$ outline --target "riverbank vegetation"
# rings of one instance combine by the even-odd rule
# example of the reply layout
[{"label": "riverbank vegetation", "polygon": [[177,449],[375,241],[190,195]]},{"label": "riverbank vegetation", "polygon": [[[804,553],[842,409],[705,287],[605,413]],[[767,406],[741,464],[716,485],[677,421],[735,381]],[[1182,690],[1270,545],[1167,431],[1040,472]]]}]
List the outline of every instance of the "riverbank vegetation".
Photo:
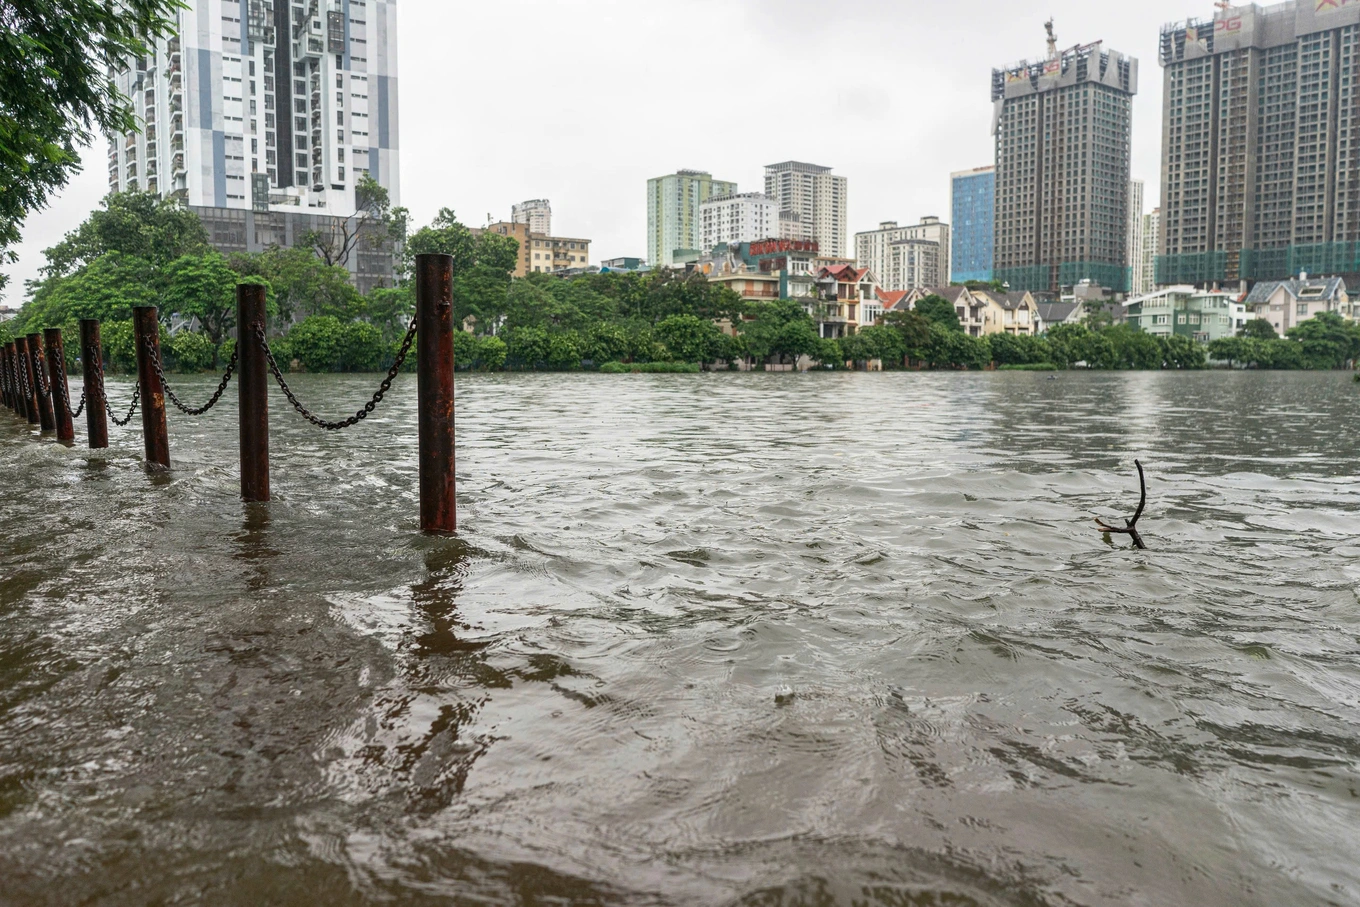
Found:
[{"label": "riverbank vegetation", "polygon": [[950,303],[928,296],[912,312],[889,312],[881,323],[839,340],[824,339],[802,305],[793,301],[748,302],[700,275],[675,272],[589,274],[566,279],[540,274],[512,280],[518,249],[514,239],[492,233],[473,233],[445,209],[430,225],[405,236],[405,213],[376,197],[372,205],[401,247],[398,285],[359,294],[340,255],[320,237],[313,247],[224,256],[213,250],[195,214],[149,194],[112,195],[82,226],[46,252],[47,262],[17,320],[0,326],[0,339],[52,326],[74,338],[81,317],[101,320],[109,368],[127,372],[136,367],[130,319],[134,305],[158,305],[165,330],[164,353],[168,366],[183,372],[219,370],[231,354],[236,284],[246,279],[267,285],[270,343],[278,360],[296,370],[368,372],[390,367],[413,315],[414,293],[408,278],[417,253],[446,252],[454,259],[455,319],[467,329],[455,334],[455,355],[459,370],[651,372],[819,363],[822,368],[862,367],[956,369],[1202,369],[1213,359],[1236,367],[1336,369],[1360,358],[1360,327],[1331,314],[1318,316],[1278,338],[1265,322],[1251,322],[1243,335],[1202,345],[1183,335],[1160,338],[1095,316],[1082,325],[1057,325],[1044,336],[1000,334],[974,338],[964,332]]}]

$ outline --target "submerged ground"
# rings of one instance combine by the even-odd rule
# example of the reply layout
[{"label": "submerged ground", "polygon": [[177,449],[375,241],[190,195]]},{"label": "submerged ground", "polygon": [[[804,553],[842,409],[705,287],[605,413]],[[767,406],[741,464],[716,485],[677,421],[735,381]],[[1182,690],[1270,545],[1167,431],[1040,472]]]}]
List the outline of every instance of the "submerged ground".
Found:
[{"label": "submerged ground", "polygon": [[[201,420],[170,414],[173,474],[157,480],[141,470],[139,435],[116,429],[107,455],[36,442],[25,425],[0,411],[0,904],[354,904],[358,903],[1360,905],[1360,389],[1344,374],[1068,373],[474,377],[459,382],[460,536],[424,539],[415,530],[415,383],[405,375],[375,418],[338,437],[315,431],[273,399],[273,505],[250,509],[238,503],[234,395]],[[1091,519],[1131,513],[1137,497],[1134,456],[1149,467],[1148,553],[1100,538]],[[368,396],[376,376],[316,376],[295,382],[312,407],[340,417]],[[212,379],[181,379],[183,397],[208,397]]]}]

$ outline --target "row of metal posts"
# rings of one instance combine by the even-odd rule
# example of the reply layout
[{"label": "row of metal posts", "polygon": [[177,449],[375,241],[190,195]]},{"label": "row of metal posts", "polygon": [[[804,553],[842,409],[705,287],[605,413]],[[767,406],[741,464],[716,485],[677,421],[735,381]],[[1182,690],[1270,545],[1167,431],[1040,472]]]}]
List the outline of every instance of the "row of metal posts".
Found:
[{"label": "row of metal posts", "polygon": [[[419,418],[419,475],[421,527],[426,532],[450,532],[456,529],[452,292],[452,260],[449,255],[416,255],[417,339]],[[266,318],[266,287],[244,283],[237,288],[238,363],[237,368],[242,499],[252,503],[270,501],[268,402],[269,364],[262,339]],[[11,341],[0,350],[0,394],[6,406],[64,443],[74,442],[61,331],[51,328]],[[134,309],[134,326],[146,463],[153,468],[168,469],[170,465],[164,390],[155,368],[160,359],[158,309],[148,306]],[[80,321],[85,405],[89,448],[98,449],[109,446],[99,321]]]}]

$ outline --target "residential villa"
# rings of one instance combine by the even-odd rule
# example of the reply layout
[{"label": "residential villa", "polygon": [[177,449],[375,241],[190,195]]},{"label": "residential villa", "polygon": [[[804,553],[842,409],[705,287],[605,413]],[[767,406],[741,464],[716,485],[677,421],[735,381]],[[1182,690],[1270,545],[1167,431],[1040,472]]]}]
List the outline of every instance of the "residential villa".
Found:
[{"label": "residential villa", "polygon": [[1246,307],[1231,294],[1218,291],[1203,291],[1187,285],[1163,288],[1153,293],[1129,300],[1125,305],[1127,323],[1137,329],[1158,337],[1185,336],[1202,343],[1236,335],[1246,323]]},{"label": "residential villa", "polygon": [[1268,320],[1278,335],[1284,336],[1289,329],[1324,312],[1334,312],[1349,320],[1354,320],[1360,305],[1350,303],[1344,279],[1337,277],[1309,279],[1306,274],[1301,274],[1299,278],[1281,281],[1263,281],[1256,284],[1245,300],[1248,318]]},{"label": "residential villa", "polygon": [[1001,293],[989,290],[970,290],[962,286],[912,289],[891,307],[898,310],[913,309],[920,300],[932,295],[943,298],[954,306],[963,331],[971,336],[978,337],[1001,333],[1020,334],[1034,334],[1039,332],[1038,304],[1028,291]]},{"label": "residential villa", "polygon": [[1042,334],[1057,326],[1064,324],[1080,324],[1084,317],[1084,310],[1082,304],[1077,302],[1060,302],[1056,303],[1038,303],[1038,316],[1037,332]]}]

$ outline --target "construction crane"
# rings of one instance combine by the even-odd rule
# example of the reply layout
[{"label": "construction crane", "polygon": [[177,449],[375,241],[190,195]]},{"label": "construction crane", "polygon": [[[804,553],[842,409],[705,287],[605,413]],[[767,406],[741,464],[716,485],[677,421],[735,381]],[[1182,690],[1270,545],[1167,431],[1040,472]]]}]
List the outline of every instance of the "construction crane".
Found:
[{"label": "construction crane", "polygon": [[1050,18],[1045,24],[1047,36],[1048,56],[1049,59],[1057,59],[1059,54],[1054,19]]}]

